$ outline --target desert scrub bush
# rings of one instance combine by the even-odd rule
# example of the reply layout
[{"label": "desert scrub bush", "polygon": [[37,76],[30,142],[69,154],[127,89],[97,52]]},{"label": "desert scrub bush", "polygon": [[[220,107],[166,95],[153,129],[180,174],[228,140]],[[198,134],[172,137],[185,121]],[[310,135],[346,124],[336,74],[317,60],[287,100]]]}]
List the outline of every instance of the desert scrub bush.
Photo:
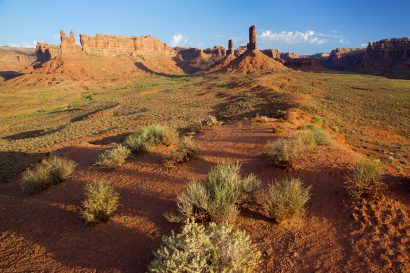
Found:
[{"label": "desert scrub bush", "polygon": [[194,218],[200,221],[211,221],[219,223],[232,221],[239,212],[238,207],[241,203],[249,201],[258,189],[261,181],[252,174],[244,178],[240,177],[240,164],[228,164],[222,163],[212,168],[208,175],[207,181],[203,182],[191,181],[185,191],[178,196],[177,201],[178,210],[184,219],[189,218]]},{"label": "desert scrub bush", "polygon": [[59,183],[68,178],[74,171],[76,167],[75,162],[69,159],[52,156],[42,160],[34,166],[24,171],[22,175],[22,182],[21,186],[24,191],[30,194],[39,192],[44,190],[51,186]]},{"label": "desert scrub bush", "polygon": [[100,222],[104,222],[108,221],[111,216],[117,209],[119,205],[119,195],[108,182],[101,180],[87,185],[85,190],[86,192],[86,198],[83,204],[84,211],[83,216],[87,224],[95,224]]},{"label": "desert scrub bush", "polygon": [[171,162],[176,163],[183,163],[188,161],[194,157],[195,157],[198,152],[198,149],[190,139],[185,139],[183,140],[182,140],[178,147],[171,152]]},{"label": "desert scrub bush", "polygon": [[276,140],[273,142],[269,142],[265,147],[265,152],[268,156],[276,165],[284,167],[292,167],[295,161],[307,148],[307,147],[300,137],[294,137],[292,138],[286,138],[288,139],[283,138]]},{"label": "desert scrub bush", "polygon": [[299,179],[295,178],[292,178],[283,180],[271,185],[266,192],[262,197],[262,205],[263,207],[270,217],[274,218],[278,223],[290,218],[294,215],[299,213],[303,211],[305,203],[310,199],[309,195],[310,187],[304,187]]},{"label": "desert scrub bush", "polygon": [[230,226],[219,226],[213,223],[206,227],[188,219],[180,234],[176,234],[172,231],[171,236],[162,236],[163,245],[154,253],[155,257],[148,267],[149,272],[163,273],[164,272],[242,272],[247,273],[254,272],[259,263],[262,255],[245,231],[235,230]]},{"label": "desert scrub bush", "polygon": [[214,116],[213,115],[209,115],[206,121],[205,122],[206,126],[209,126],[210,127],[222,125],[222,122],[217,120],[218,119]]},{"label": "desert scrub bush", "polygon": [[131,151],[126,147],[122,145],[117,145],[115,148],[107,150],[100,154],[95,164],[101,166],[112,168],[118,167],[124,164],[126,159],[131,153]]},{"label": "desert scrub bush", "polygon": [[150,147],[156,145],[164,145],[168,146],[174,143],[176,139],[176,133],[168,128],[158,124],[152,124],[142,128],[138,131],[128,136],[123,144],[132,151],[130,152],[141,152],[146,151]]},{"label": "desert scrub bush", "polygon": [[298,129],[305,133],[305,135],[309,134],[309,133],[313,136],[314,140],[317,145],[330,145],[332,142],[332,138],[328,133],[328,132],[323,129],[319,128],[312,124],[304,124],[298,127]]},{"label": "desert scrub bush", "polygon": [[252,119],[252,123],[265,123],[269,122],[269,118],[266,116],[260,116],[258,115],[253,118]]},{"label": "desert scrub bush", "polygon": [[318,115],[316,114],[312,116],[312,123],[318,123],[316,124],[322,123],[322,118]]},{"label": "desert scrub bush", "polygon": [[283,126],[276,126],[274,129],[274,133],[279,134],[279,133],[283,133],[285,130]]},{"label": "desert scrub bush", "polygon": [[328,132],[323,129],[315,127],[309,129],[313,134],[315,141],[317,145],[330,145],[332,142],[332,138],[328,133]]},{"label": "desert scrub bush", "polygon": [[348,192],[351,196],[355,198],[364,197],[372,197],[377,196],[380,192],[385,187],[383,183],[380,182],[382,177],[380,168],[380,164],[378,161],[369,159],[360,159],[356,164],[352,176],[347,178],[346,184],[346,188]]}]

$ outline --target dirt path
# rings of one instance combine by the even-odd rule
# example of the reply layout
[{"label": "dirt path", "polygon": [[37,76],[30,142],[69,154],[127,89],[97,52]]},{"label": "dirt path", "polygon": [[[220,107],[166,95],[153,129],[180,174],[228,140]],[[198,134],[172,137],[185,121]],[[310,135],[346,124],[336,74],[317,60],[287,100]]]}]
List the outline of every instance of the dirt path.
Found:
[{"label": "dirt path", "polygon": [[[273,127],[280,125],[286,128],[283,136],[295,133],[298,120],[291,123],[271,122],[263,126],[245,122],[208,129],[194,139],[201,151],[199,157],[190,163],[173,168],[166,168],[161,164],[171,150],[162,148],[155,149],[149,153],[131,158],[120,168],[114,171],[101,169],[90,165],[103,147],[96,145],[83,145],[62,150],[58,153],[74,159],[80,164],[80,168],[72,179],[29,198],[21,193],[17,181],[0,186],[0,271],[9,272],[45,271],[118,272],[145,272],[147,265],[153,257],[152,253],[161,243],[160,237],[174,229],[178,229],[179,225],[167,222],[163,216],[164,212],[175,209],[175,199],[190,179],[203,179],[215,163],[237,161],[242,163],[243,174],[253,172],[266,184],[277,178],[288,176],[299,176],[305,184],[312,187],[312,195],[305,214],[281,225],[277,225],[267,218],[256,207],[249,207],[242,211],[236,222],[237,226],[246,230],[257,244],[263,254],[263,261],[260,268],[260,272],[366,272],[370,271],[403,272],[409,268],[409,225],[407,195],[397,197],[391,207],[384,207],[385,201],[379,200],[380,204],[374,207],[375,212],[370,212],[367,203],[352,210],[343,188],[344,178],[353,165],[356,155],[347,148],[336,143],[330,147],[320,147],[315,152],[305,155],[293,171],[274,168],[271,163],[263,154],[263,148],[267,141],[277,138],[278,134],[273,134]],[[81,216],[81,206],[84,184],[97,179],[108,179],[121,195],[121,206],[118,212],[109,222],[91,227],[85,226]],[[377,214],[381,208],[386,211],[381,217],[395,213],[393,219],[373,218],[369,219],[369,215]],[[400,258],[397,254],[395,248],[401,251]],[[378,243],[382,237],[387,243]],[[360,227],[359,221],[367,221]],[[369,255],[368,248],[373,248]],[[383,251],[389,252],[382,256]]]}]

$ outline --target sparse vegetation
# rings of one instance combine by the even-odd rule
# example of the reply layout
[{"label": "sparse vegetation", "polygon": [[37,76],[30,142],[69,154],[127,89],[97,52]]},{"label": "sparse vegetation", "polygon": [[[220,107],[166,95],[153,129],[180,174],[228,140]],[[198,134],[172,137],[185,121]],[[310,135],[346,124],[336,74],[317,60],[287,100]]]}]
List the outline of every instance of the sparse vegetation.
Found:
[{"label": "sparse vegetation", "polygon": [[112,168],[118,167],[124,164],[126,159],[131,153],[131,151],[126,147],[122,145],[118,145],[114,148],[109,150],[104,151],[102,154],[100,154],[95,164],[101,166]]},{"label": "sparse vegetation", "polygon": [[216,166],[209,172],[207,181],[204,182],[192,181],[184,192],[178,196],[177,204],[180,214],[187,218],[194,218],[201,221],[211,221],[219,223],[228,222],[234,219],[238,213],[238,204],[249,200],[260,185],[260,182],[253,174],[241,179],[240,172],[240,164],[227,164],[223,163]]},{"label": "sparse vegetation", "polygon": [[183,163],[188,161],[195,157],[198,151],[198,149],[190,139],[185,139],[183,140],[182,140],[178,147],[171,152],[171,159],[170,159],[172,163]]},{"label": "sparse vegetation", "polygon": [[278,133],[283,133],[285,129],[284,128],[283,126],[276,126],[274,129],[274,133],[280,134]]},{"label": "sparse vegetation", "polygon": [[131,150],[131,152],[142,152],[146,151],[150,147],[156,145],[166,145],[168,146],[172,144],[176,141],[176,133],[173,131],[161,125],[157,124],[154,124],[147,126],[132,134],[127,137],[124,143],[125,146]]},{"label": "sparse vegetation", "polygon": [[[324,145],[326,146],[331,144],[332,142],[332,138],[328,133],[328,132],[323,129],[319,128],[312,124],[304,124],[300,126],[297,129],[310,132],[312,135],[316,144],[319,145]],[[307,135],[307,133],[304,134]]]},{"label": "sparse vegetation", "polygon": [[263,196],[262,199],[262,205],[270,217],[274,218],[279,223],[285,220],[290,218],[294,215],[299,213],[303,211],[304,206],[309,199],[309,193],[310,187],[305,188],[299,178],[292,178],[283,180],[271,185]]},{"label": "sparse vegetation", "polygon": [[84,214],[83,214],[85,221],[89,224],[95,224],[100,222],[104,222],[108,221],[111,216],[117,209],[119,205],[119,195],[108,182],[104,181],[100,181],[88,184],[86,187],[86,198],[83,204],[84,210]]},{"label": "sparse vegetation", "polygon": [[364,197],[372,197],[377,196],[384,187],[384,185],[381,181],[381,177],[380,164],[378,161],[369,159],[362,159],[357,162],[354,170],[352,176],[348,178],[346,184],[346,188],[348,192],[351,196],[355,198]]},{"label": "sparse vegetation", "polygon": [[210,127],[217,126],[223,125],[221,124],[224,122],[218,121],[216,117],[212,115],[209,115],[207,120],[205,122],[206,125]]},{"label": "sparse vegetation", "polygon": [[170,236],[163,236],[163,244],[155,253],[155,258],[149,266],[149,271],[161,273],[164,272],[240,272],[249,273],[254,271],[258,265],[261,257],[261,253],[257,249],[255,244],[253,244],[249,236],[243,231],[235,230],[230,226],[219,226],[213,223],[206,227],[193,221],[188,220],[180,233],[176,235],[173,231]]},{"label": "sparse vegetation", "polygon": [[287,139],[283,138],[268,143],[265,147],[265,151],[268,156],[276,165],[284,167],[292,167],[296,159],[306,150],[306,146],[301,139],[297,137],[288,138]]},{"label": "sparse vegetation", "polygon": [[23,172],[22,177],[22,182],[21,186],[24,191],[30,194],[35,193],[42,191],[46,189],[52,185],[56,185],[69,177],[74,171],[76,166],[75,162],[69,159],[56,157],[57,156],[52,156],[42,160],[34,166],[30,168]]},{"label": "sparse vegetation", "polygon": [[257,115],[252,119],[252,123],[259,123],[263,124],[269,122],[269,118],[267,116],[263,116]]},{"label": "sparse vegetation", "polygon": [[316,114],[312,116],[312,123],[316,123],[318,124],[322,123],[322,120],[320,116]]}]

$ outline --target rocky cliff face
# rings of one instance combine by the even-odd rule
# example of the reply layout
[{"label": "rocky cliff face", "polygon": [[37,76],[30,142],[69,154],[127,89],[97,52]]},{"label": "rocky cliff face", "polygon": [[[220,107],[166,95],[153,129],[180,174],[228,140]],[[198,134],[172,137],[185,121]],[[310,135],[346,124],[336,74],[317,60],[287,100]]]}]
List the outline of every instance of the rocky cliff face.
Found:
[{"label": "rocky cliff face", "polygon": [[222,46],[215,46],[215,47],[202,50],[197,48],[175,48],[179,56],[180,62],[184,67],[184,69],[190,73],[194,73],[202,70],[206,70],[223,59],[226,55],[226,49]]},{"label": "rocky cliff face", "polygon": [[266,50],[262,50],[262,54],[263,53],[269,57],[270,57],[277,60],[280,59],[280,54],[278,50],[276,49],[264,49]]},{"label": "rocky cliff face", "polygon": [[151,54],[162,53],[171,55],[175,55],[174,49],[170,48],[164,43],[151,36],[134,36],[130,37],[124,36],[118,36],[99,34],[93,37],[82,34],[80,36],[80,41],[83,52],[96,55],[112,56],[123,55],[138,56],[136,55]]},{"label": "rocky cliff face", "polygon": [[369,42],[368,46],[366,49],[366,54],[364,62],[364,67],[369,70],[392,71],[410,71],[410,38],[395,38],[393,39],[385,39],[375,42]]},{"label": "rocky cliff face", "polygon": [[365,49],[355,48],[337,48],[331,52],[328,59],[328,65],[333,69],[344,69],[342,70],[351,69],[357,69],[362,65],[365,58],[366,53]]},{"label": "rocky cliff face", "polygon": [[35,59],[35,52],[34,48],[16,48],[4,46],[0,46],[0,71],[19,71],[30,65]]}]

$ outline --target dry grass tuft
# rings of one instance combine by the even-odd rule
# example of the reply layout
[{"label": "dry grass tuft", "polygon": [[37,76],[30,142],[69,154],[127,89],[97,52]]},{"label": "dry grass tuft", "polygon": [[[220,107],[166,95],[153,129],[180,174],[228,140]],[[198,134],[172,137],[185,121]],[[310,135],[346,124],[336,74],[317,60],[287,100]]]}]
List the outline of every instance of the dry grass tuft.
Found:
[{"label": "dry grass tuft", "polygon": [[69,177],[74,171],[76,166],[75,162],[69,159],[56,157],[57,156],[52,156],[45,159],[38,163],[34,166],[26,170],[22,175],[22,182],[21,186],[24,191],[30,194],[40,192],[46,189],[52,185],[56,185]]}]

